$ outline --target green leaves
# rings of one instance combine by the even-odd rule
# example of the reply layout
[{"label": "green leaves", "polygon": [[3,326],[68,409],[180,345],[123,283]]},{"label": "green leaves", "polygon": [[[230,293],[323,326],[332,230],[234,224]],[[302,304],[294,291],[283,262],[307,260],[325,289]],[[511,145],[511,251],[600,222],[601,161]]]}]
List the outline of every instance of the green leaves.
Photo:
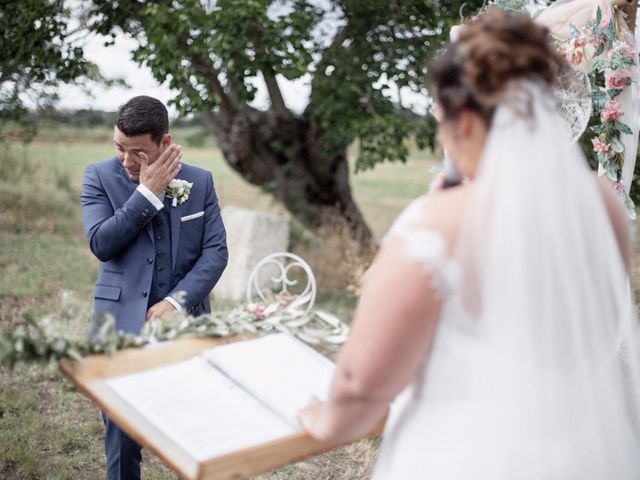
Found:
[{"label": "green leaves", "polygon": [[97,78],[95,66],[86,60],[82,49],[68,41],[71,34],[68,24],[69,12],[62,0],[24,0],[12,2],[0,9],[0,99],[0,130],[3,122],[12,121],[25,126],[24,140],[28,141],[34,133],[34,125],[23,103],[23,97],[27,94],[36,100],[40,106],[45,107],[55,102],[57,84],[79,81],[82,77]]},{"label": "green leaves", "polygon": [[611,148],[614,153],[619,154],[624,152],[624,146],[616,137],[612,137],[611,140]]},{"label": "green leaves", "polygon": [[[407,154],[402,140],[414,132],[417,124],[404,118],[391,93],[401,87],[425,94],[423,82],[427,60],[447,41],[450,26],[460,22],[459,11],[464,2],[469,13],[476,13],[483,1],[427,2],[420,0],[390,3],[384,0],[335,0],[323,3],[307,0],[219,0],[207,14],[198,0],[183,0],[168,2],[122,0],[118,2],[93,2],[94,28],[104,34],[117,30],[134,33],[139,43],[134,55],[136,60],[149,66],[158,81],[167,81],[177,94],[172,103],[183,113],[207,110],[216,112],[223,108],[239,108],[254,100],[260,76],[293,80],[309,77],[312,91],[305,116],[323,132],[319,147],[329,155],[343,149],[356,139],[360,142],[358,169],[369,168],[383,160],[403,160]],[[432,144],[434,131],[422,130],[432,137],[426,144]]]},{"label": "green leaves", "polygon": [[614,128],[618,130],[621,134],[622,133],[630,135],[633,135],[633,132],[630,127],[626,124],[620,121],[616,120],[614,123]]},{"label": "green leaves", "polygon": [[[332,44],[324,49],[313,78],[310,104],[306,112],[315,123],[341,132],[342,141],[345,146],[356,139],[360,145],[356,170],[367,169],[384,160],[403,161],[406,157],[406,149],[402,144],[403,140],[420,128],[429,138],[421,145],[434,144],[435,130],[422,128],[415,115],[409,121],[405,111],[396,105],[398,88],[403,88],[426,95],[424,80],[428,60],[448,39],[450,26],[461,21],[458,13],[463,2],[435,2],[413,1],[391,3],[383,1],[350,0],[339,2],[341,27]],[[474,13],[481,7],[483,2],[466,2],[467,11]],[[335,139],[338,135],[325,135]]]},{"label": "green leaves", "polygon": [[528,0],[493,0],[489,2],[489,6],[510,12],[521,12],[525,10],[527,6],[532,3]]},{"label": "green leaves", "polygon": [[336,317],[326,312],[312,309],[306,310],[295,303],[295,297],[287,302],[279,300],[269,305],[253,304],[238,307],[226,312],[207,314],[194,318],[178,313],[145,323],[139,336],[117,332],[115,320],[110,316],[103,316],[99,321],[97,332],[92,339],[73,339],[47,331],[34,317],[26,317],[25,323],[12,332],[4,332],[0,337],[0,362],[12,368],[18,363],[48,363],[55,365],[62,360],[79,360],[88,355],[104,353],[111,356],[119,350],[129,348],[140,348],[158,341],[167,341],[191,337],[223,337],[247,332],[263,334],[274,331],[284,331],[297,336],[306,342],[330,347],[345,342],[349,327]]},{"label": "green leaves", "polygon": [[357,124],[356,128],[359,141],[359,153],[356,164],[356,172],[367,170],[386,160],[405,162],[408,156],[408,149],[404,140],[414,131],[415,123],[394,114],[380,116],[373,116]]}]

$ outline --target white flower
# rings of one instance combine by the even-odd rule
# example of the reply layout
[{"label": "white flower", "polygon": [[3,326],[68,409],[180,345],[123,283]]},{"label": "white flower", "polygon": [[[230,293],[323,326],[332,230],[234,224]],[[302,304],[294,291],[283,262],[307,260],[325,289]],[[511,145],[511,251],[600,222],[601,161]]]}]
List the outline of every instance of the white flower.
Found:
[{"label": "white flower", "polygon": [[187,201],[193,184],[184,180],[177,179],[173,179],[168,185],[165,190],[165,195],[169,198],[173,198],[172,205],[174,207]]}]

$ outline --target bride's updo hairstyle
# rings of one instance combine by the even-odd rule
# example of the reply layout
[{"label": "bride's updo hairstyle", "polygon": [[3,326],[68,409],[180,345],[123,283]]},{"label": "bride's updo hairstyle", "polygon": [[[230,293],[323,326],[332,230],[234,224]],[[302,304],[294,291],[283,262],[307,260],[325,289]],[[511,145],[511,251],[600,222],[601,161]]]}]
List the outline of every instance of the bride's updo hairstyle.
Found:
[{"label": "bride's updo hairstyle", "polygon": [[567,66],[564,59],[551,44],[550,34],[546,28],[536,24],[526,14],[511,14],[498,10],[488,10],[460,28],[459,38],[447,46],[428,66],[427,81],[434,97],[441,106],[445,119],[455,119],[461,110],[475,111],[489,126],[495,110],[512,80],[524,79],[539,80],[551,87],[555,80],[555,74]]}]

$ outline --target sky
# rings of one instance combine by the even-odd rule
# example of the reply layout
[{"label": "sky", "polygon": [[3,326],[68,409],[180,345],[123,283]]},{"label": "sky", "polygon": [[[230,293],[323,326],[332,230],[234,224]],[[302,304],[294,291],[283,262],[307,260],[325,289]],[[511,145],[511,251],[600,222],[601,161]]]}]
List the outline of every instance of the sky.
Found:
[{"label": "sky", "polygon": [[[155,80],[148,68],[131,60],[131,51],[136,47],[136,41],[118,33],[113,46],[104,47],[104,37],[93,35],[87,37],[84,48],[86,58],[98,65],[103,75],[108,78],[124,78],[131,88],[119,87],[106,88],[98,85],[92,89],[92,95],[87,95],[79,86],[62,85],[59,92],[60,98],[59,107],[71,109],[88,109],[114,111],[131,97],[138,95],[150,95],[166,103],[173,97],[171,91],[166,84],[161,84]],[[310,75],[292,82],[278,75],[278,81],[286,104],[294,113],[301,113],[307,105],[310,91]],[[424,113],[428,102],[425,96],[416,94],[404,88],[402,94],[403,104],[408,107],[413,106],[416,111]],[[252,106],[263,109],[268,108],[269,104],[266,88],[261,80],[256,80],[257,94]],[[177,116],[177,111],[169,106],[171,117]],[[397,94],[390,92],[391,97],[397,100]]]},{"label": "sky", "polygon": [[59,93],[61,99],[59,103],[60,108],[83,109],[90,109],[113,111],[130,97],[137,94],[144,94],[154,96],[165,102],[171,98],[169,89],[157,83],[148,69],[138,67],[130,58],[130,51],[135,44],[133,40],[120,36],[113,47],[105,47],[102,40],[96,36],[91,36],[88,40],[85,49],[85,55],[87,59],[97,64],[105,78],[124,78],[132,88],[116,87],[112,88],[98,87],[93,88],[94,96],[86,95],[79,87],[66,85],[62,86]]}]

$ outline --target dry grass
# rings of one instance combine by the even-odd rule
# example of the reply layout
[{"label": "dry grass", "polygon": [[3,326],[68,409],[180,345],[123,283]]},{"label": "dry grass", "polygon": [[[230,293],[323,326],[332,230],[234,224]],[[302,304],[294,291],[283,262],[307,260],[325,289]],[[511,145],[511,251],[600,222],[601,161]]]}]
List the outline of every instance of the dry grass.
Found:
[{"label": "dry grass", "polygon": [[365,479],[370,477],[375,461],[378,448],[378,440],[373,439],[362,441],[339,448],[331,452],[308,459],[285,467],[276,471],[255,477],[255,480],[322,480]]},{"label": "dry grass", "polygon": [[363,250],[361,246],[351,237],[348,226],[340,217],[335,217],[334,221],[330,224],[323,226],[318,233],[317,237],[306,241],[300,241],[291,245],[292,249],[309,263],[314,273],[318,284],[324,289],[330,291],[346,291],[356,295],[359,291],[362,277],[369,266],[375,253],[375,247]]},{"label": "dry grass", "polygon": [[[37,366],[19,366],[12,373],[0,367],[0,444],[9,446],[0,450],[0,479],[35,479],[48,478],[71,479],[99,479],[104,477],[104,458],[102,443],[103,429],[98,408],[82,395],[53,368]],[[369,477],[377,451],[377,440],[364,440],[256,477],[256,480],[335,479],[364,479]],[[86,335],[86,320],[90,305],[85,296],[80,296],[72,291],[64,291],[48,300],[48,314],[44,319],[48,328],[65,333],[68,337],[80,337]],[[155,458],[145,451],[143,455],[143,478],[148,479],[171,479],[175,476]],[[13,303],[8,313],[12,317],[20,312],[33,311],[34,305]],[[0,321],[0,329],[13,328],[14,322]]]}]

